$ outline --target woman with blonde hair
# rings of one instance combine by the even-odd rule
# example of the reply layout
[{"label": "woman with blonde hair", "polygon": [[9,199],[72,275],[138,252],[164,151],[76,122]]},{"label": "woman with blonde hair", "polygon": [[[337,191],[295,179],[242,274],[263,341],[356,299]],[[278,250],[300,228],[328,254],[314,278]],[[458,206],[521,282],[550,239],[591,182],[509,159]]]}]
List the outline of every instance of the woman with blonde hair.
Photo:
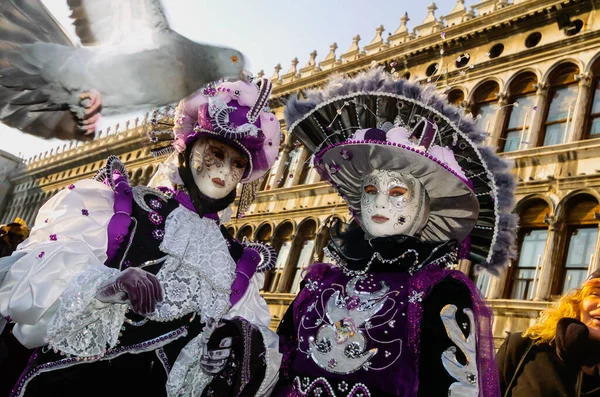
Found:
[{"label": "woman with blonde hair", "polygon": [[562,396],[567,397],[600,396],[600,270],[591,274],[582,286],[567,293],[550,308],[541,313],[539,321],[524,332],[509,335],[499,350],[497,356],[502,392],[505,397],[537,396],[535,397]]}]

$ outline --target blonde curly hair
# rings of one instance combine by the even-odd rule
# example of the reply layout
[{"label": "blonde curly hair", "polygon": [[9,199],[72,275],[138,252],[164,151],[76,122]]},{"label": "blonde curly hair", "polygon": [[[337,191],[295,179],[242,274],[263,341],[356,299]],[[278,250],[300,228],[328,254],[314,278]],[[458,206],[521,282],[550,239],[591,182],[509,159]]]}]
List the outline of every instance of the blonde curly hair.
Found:
[{"label": "blonde curly hair", "polygon": [[571,318],[580,319],[582,301],[590,294],[593,287],[598,287],[600,283],[600,279],[596,278],[587,282],[580,288],[573,289],[564,295],[549,308],[541,312],[538,321],[523,333],[523,337],[528,337],[533,340],[538,344],[546,343],[553,344],[555,339],[557,324],[563,318]]}]

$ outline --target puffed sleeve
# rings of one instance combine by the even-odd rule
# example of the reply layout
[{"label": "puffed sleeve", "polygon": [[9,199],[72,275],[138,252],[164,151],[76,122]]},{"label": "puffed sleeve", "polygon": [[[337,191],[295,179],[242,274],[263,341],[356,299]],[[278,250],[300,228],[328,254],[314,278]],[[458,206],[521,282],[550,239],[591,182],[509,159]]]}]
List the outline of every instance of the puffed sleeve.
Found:
[{"label": "puffed sleeve", "polygon": [[277,382],[279,369],[281,362],[282,356],[279,350],[279,336],[269,328],[271,317],[268,306],[264,299],[259,293],[260,289],[264,283],[265,278],[264,273],[255,273],[245,293],[242,297],[230,310],[223,318],[228,319],[236,317],[242,317],[254,325],[257,326],[262,335],[266,354],[266,370],[264,378],[256,396],[268,396]]},{"label": "puffed sleeve", "polygon": [[26,347],[31,348],[45,345],[49,323],[60,305],[60,298],[76,278],[86,272],[91,272],[104,281],[118,271],[104,266],[107,247],[107,225],[113,214],[114,197],[111,188],[93,180],[82,180],[62,191],[49,200],[40,210],[29,238],[22,243],[14,255],[18,258],[10,267],[0,287],[0,314],[10,317],[16,324],[13,331],[16,338]]}]

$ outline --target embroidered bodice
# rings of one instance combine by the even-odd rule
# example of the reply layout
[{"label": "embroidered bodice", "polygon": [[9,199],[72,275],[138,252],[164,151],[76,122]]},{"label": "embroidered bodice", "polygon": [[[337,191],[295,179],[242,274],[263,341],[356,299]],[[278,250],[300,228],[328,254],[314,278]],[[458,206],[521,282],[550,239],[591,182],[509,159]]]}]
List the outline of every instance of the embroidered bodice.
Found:
[{"label": "embroidered bodice", "polygon": [[405,347],[408,335],[407,307],[418,300],[418,294],[410,294],[409,273],[399,273],[391,277],[389,273],[371,273],[360,276],[348,276],[338,269],[330,268],[325,272],[321,269],[316,269],[305,277],[305,287],[298,297],[298,301],[295,305],[295,320],[298,332],[297,353],[292,365],[296,374],[342,380],[351,377],[353,381],[397,395],[406,395],[405,385],[394,381],[396,374],[401,373],[408,378],[415,377],[413,353]]}]

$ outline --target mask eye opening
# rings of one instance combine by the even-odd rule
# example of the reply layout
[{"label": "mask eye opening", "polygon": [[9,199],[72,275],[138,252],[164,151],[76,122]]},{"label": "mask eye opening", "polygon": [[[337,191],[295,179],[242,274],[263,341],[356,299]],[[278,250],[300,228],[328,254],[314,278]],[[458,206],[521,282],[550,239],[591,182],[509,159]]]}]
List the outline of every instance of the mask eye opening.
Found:
[{"label": "mask eye opening", "polygon": [[370,184],[363,187],[364,192],[370,195],[376,195],[377,193],[377,189],[374,185],[370,185]]}]

